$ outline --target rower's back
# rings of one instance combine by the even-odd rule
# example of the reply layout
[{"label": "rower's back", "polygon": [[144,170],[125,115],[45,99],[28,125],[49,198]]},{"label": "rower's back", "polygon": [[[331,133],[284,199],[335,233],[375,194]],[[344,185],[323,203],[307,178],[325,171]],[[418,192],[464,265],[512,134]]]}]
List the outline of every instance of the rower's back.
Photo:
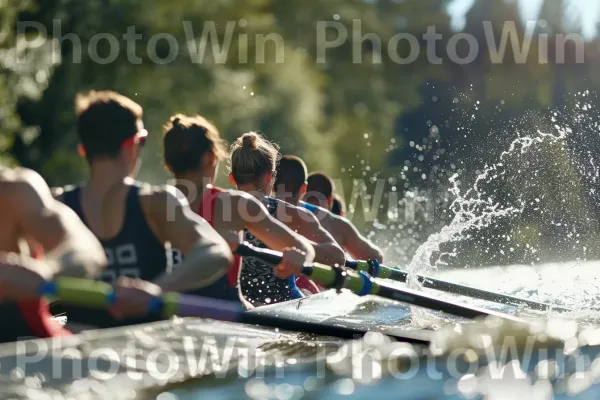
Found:
[{"label": "rower's back", "polygon": [[[167,257],[164,243],[157,237],[146,218],[143,207],[144,195],[152,190],[148,185],[128,179],[126,183],[118,185],[103,198],[96,197],[93,193],[86,192],[86,188],[81,186],[71,186],[55,192],[60,200],[72,209],[96,236],[105,250],[108,264],[98,279],[114,285],[120,276],[152,281],[165,273],[167,266]],[[140,322],[153,321],[153,317],[137,321],[116,321],[108,312],[101,310],[92,311],[82,307],[66,306],[65,310],[69,321],[101,327],[108,327]]]},{"label": "rower's back", "polygon": [[[105,250],[108,261],[107,267],[103,272],[101,279],[113,285],[119,276],[125,276],[150,281],[154,280],[161,274],[165,272],[167,261],[165,246],[156,236],[146,219],[141,203],[140,192],[150,188],[139,182],[132,182],[123,186],[114,196],[108,195],[100,209],[105,212],[99,214],[91,213],[90,218],[97,220],[91,222],[84,211],[85,207],[91,211],[95,206],[92,201],[87,205],[82,204],[84,199],[82,187],[78,186],[66,187],[61,197],[63,202],[71,208],[96,235]],[[101,230],[100,225],[104,226],[105,230]]]},{"label": "rower's back", "polygon": [[[296,277],[292,276],[288,279],[281,279],[273,274],[273,266],[255,257],[243,257],[239,279],[240,291],[245,300],[255,306],[277,303],[304,297],[296,285]],[[278,206],[281,202],[275,198],[269,197],[263,197],[263,203],[271,216],[277,219],[278,211]],[[248,231],[248,229],[244,229],[244,240],[255,247],[262,248],[269,248]]]}]

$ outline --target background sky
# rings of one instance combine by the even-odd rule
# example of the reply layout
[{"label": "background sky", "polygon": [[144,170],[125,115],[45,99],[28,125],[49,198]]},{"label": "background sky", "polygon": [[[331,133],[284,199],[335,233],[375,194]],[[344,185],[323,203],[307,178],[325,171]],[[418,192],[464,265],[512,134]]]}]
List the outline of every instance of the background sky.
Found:
[{"label": "background sky", "polygon": [[[593,37],[596,33],[596,25],[600,16],[600,0],[567,0],[568,10],[575,17],[580,18],[583,28],[583,34],[587,37]],[[466,13],[470,8],[475,0],[454,0],[449,9],[453,19],[453,26],[459,30],[464,24],[464,17]],[[527,20],[536,20],[543,0],[519,0],[519,2],[523,17]],[[488,1],[501,1],[499,0],[485,0]]]}]

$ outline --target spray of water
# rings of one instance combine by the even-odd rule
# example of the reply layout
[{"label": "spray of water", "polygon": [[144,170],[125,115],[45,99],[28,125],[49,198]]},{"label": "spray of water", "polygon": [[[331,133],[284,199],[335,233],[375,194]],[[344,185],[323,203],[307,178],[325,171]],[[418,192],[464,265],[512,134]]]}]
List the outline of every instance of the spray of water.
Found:
[{"label": "spray of water", "polygon": [[[442,244],[446,249],[448,245],[469,238],[473,235],[485,235],[485,229],[505,219],[518,217],[527,206],[525,192],[510,202],[496,200],[494,194],[495,189],[500,183],[510,179],[512,171],[506,165],[517,165],[521,162],[521,158],[526,157],[540,150],[541,146],[562,143],[572,132],[570,128],[563,128],[556,125],[556,133],[546,133],[538,131],[535,135],[519,137],[510,144],[508,150],[502,152],[497,163],[487,166],[476,177],[472,187],[465,191],[461,190],[461,182],[458,174],[453,174],[449,180],[450,186],[449,192],[453,198],[450,208],[453,216],[451,222],[429,237],[416,251],[407,269],[409,273],[409,285],[415,288],[422,288],[416,278],[420,274],[431,274],[448,265],[448,260],[457,256],[456,249],[443,251]],[[414,317],[431,322],[432,314],[421,309],[413,308]]]},{"label": "spray of water", "polygon": [[[456,257],[456,252],[443,252],[440,247],[444,243],[456,242],[465,239],[466,235],[474,231],[479,231],[489,226],[499,219],[518,216],[526,206],[522,200],[518,200],[519,206],[506,205],[494,200],[485,189],[481,188],[482,184],[494,187],[494,182],[503,178],[507,173],[504,162],[511,156],[523,154],[535,148],[534,144],[541,144],[545,141],[561,141],[567,136],[568,129],[558,129],[558,134],[544,133],[540,132],[534,137],[520,137],[512,142],[509,149],[501,154],[500,162],[486,167],[476,178],[472,187],[463,193],[460,187],[459,174],[454,174],[450,179],[451,186],[449,190],[454,199],[450,207],[454,215],[452,221],[438,232],[431,235],[417,250],[408,268],[411,285],[419,287],[416,278],[418,274],[436,269],[447,264],[446,257]],[[436,260],[431,262],[435,253],[439,254]]]}]

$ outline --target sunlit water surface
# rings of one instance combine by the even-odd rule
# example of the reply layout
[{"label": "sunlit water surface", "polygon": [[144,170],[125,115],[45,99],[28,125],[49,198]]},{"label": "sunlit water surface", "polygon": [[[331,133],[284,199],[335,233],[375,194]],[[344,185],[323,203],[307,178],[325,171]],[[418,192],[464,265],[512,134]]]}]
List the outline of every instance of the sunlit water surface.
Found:
[{"label": "sunlit water surface", "polygon": [[[185,319],[146,326],[87,334],[61,342],[34,341],[24,345],[6,345],[0,348],[1,398],[43,399],[96,398],[130,399],[145,398],[164,400],[204,398],[227,399],[247,398],[264,399],[362,398],[418,399],[515,398],[519,396],[530,399],[571,398],[599,398],[600,390],[589,389],[600,363],[592,361],[599,350],[592,348],[580,382],[567,373],[569,361],[556,361],[564,369],[562,379],[542,380],[535,378],[539,360],[522,369],[502,369],[502,379],[484,376],[490,373],[483,365],[477,370],[457,372],[448,370],[442,361],[435,369],[424,361],[408,373],[385,373],[389,365],[363,358],[375,349],[382,352],[380,357],[392,359],[389,342],[379,337],[369,337],[352,345],[332,338],[318,338],[266,329],[197,319]],[[600,306],[600,293],[595,283],[600,272],[598,262],[553,264],[555,265],[497,267],[478,270],[457,270],[438,274],[444,279],[508,293],[561,306],[572,307],[574,311],[559,316],[586,326],[600,325],[600,312],[592,310]],[[411,313],[411,307],[370,296],[362,298],[346,292],[340,294],[330,291],[312,298],[271,307],[268,312],[280,316],[316,322],[386,331],[428,327],[436,329],[459,321],[452,317],[434,312]],[[457,298],[468,304],[474,304],[521,315],[531,320],[557,317],[552,313],[533,313],[479,300]],[[413,351],[420,355],[426,349],[404,345],[402,354]],[[454,296],[431,291],[443,297],[458,299]],[[510,397],[498,397],[501,392]]]}]

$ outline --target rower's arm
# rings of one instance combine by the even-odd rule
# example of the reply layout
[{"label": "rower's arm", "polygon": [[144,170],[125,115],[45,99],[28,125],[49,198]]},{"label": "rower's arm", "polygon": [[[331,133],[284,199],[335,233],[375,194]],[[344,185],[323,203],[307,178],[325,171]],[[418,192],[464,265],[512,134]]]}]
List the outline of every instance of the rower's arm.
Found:
[{"label": "rower's arm", "polygon": [[239,195],[235,194],[231,195],[233,207],[232,209],[245,213],[252,218],[245,218],[241,215],[237,216],[243,221],[243,225],[247,228],[249,232],[270,248],[278,251],[282,251],[288,248],[297,248],[307,254],[307,264],[312,263],[315,257],[315,250],[309,240],[298,234],[276,219],[271,216],[263,204],[249,194],[244,193]]},{"label": "rower's arm", "polygon": [[170,242],[174,248],[181,250],[185,257],[183,262],[169,274],[164,274],[156,279],[154,283],[161,287],[162,291],[187,291],[205,287],[213,283],[224,275],[233,262],[233,258],[228,244],[206,221],[191,210],[184,196],[174,188],[169,188],[156,191],[148,195],[141,196],[143,209],[149,222],[156,228],[159,238],[164,242]]},{"label": "rower's arm", "polygon": [[107,261],[104,250],[95,236],[91,233],[80,219],[70,208],[54,199],[46,183],[41,176],[32,171],[28,171],[23,174],[23,180],[17,186],[12,209],[16,214],[20,232],[23,237],[33,241],[41,246],[44,252],[46,262],[50,261],[55,275],[79,277],[96,277],[105,266]]},{"label": "rower's arm", "polygon": [[323,228],[316,217],[310,212],[295,206],[296,215],[294,215],[291,221],[290,226],[297,231],[297,233],[303,236],[312,242],[315,250],[315,261],[324,264],[332,266],[343,266],[345,263],[345,255],[342,249],[337,243],[330,233]]},{"label": "rower's arm", "polygon": [[380,263],[383,262],[383,256],[381,250],[374,244],[361,234],[351,222],[344,218],[338,217],[336,219],[336,224],[339,228],[343,242],[341,244],[344,248],[354,259],[361,260],[370,260],[375,259],[379,261]]}]

